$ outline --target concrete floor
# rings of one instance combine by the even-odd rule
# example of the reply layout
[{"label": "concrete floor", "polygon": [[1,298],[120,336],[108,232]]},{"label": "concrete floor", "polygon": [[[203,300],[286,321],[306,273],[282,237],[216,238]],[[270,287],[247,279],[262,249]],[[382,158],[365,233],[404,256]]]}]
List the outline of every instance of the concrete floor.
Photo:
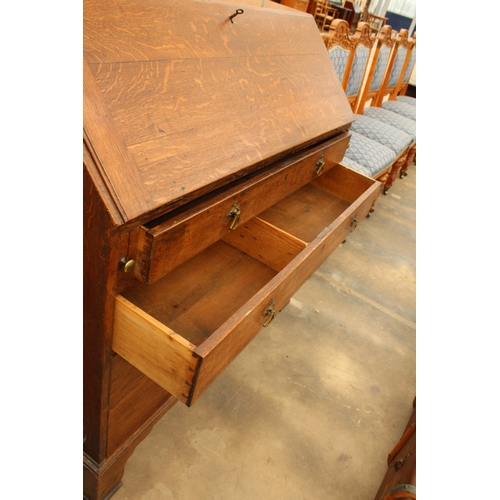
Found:
[{"label": "concrete floor", "polygon": [[197,499],[238,500],[372,500],[387,470],[386,457],[400,437],[412,412],[412,403],[416,389],[416,263],[415,246],[416,166],[412,165],[406,178],[397,180],[387,196],[380,195],[373,215],[363,221],[349,237],[324,263],[269,326],[260,333],[192,408],[177,403],[157,424],[150,434],[136,449],[126,466],[122,486],[112,500],[186,500]]}]

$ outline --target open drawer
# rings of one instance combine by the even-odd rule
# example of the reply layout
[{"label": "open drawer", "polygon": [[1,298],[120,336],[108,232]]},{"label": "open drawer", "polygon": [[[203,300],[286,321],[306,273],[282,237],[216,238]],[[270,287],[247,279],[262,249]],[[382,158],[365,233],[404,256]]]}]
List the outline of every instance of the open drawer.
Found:
[{"label": "open drawer", "polygon": [[180,400],[190,406],[256,335],[263,327],[267,326],[298,289],[368,213],[378,197],[380,183],[337,164],[315,180],[295,191],[255,217],[240,225],[221,239],[180,265],[150,286],[138,282],[116,297],[113,340],[113,350]]},{"label": "open drawer", "polygon": [[167,274],[183,262],[217,241],[243,223],[249,220],[278,201],[327,171],[343,159],[351,134],[347,132],[307,149],[220,189],[214,193],[154,220],[139,228],[138,233],[134,272],[135,277],[140,281],[151,284]]}]

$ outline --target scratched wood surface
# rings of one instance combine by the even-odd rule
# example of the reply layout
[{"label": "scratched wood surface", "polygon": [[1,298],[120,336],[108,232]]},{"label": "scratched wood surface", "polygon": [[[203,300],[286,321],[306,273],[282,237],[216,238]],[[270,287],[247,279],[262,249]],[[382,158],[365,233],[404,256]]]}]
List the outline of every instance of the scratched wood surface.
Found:
[{"label": "scratched wood surface", "polygon": [[[86,86],[100,89],[99,101],[86,103],[85,128],[92,142],[92,130],[98,130],[94,117],[106,115],[127,149],[126,174],[135,182],[121,190],[118,181],[123,165],[123,150],[114,158],[100,158],[103,174],[110,182],[109,190],[126,221],[165,206],[177,206],[304,146],[348,127],[352,120],[352,114],[312,17],[301,13],[245,6],[244,13],[228,21],[236,6],[228,3],[176,0],[108,1],[84,0],[84,56],[90,72],[85,74]],[[99,106],[99,113],[92,113],[92,106]]]}]

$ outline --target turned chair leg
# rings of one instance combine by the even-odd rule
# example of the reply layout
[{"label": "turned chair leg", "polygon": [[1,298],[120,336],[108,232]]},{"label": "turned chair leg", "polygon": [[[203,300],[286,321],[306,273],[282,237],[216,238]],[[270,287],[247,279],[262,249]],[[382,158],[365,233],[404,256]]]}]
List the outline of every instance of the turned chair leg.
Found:
[{"label": "turned chair leg", "polygon": [[400,175],[401,180],[403,177],[408,175],[407,170],[410,164],[412,163],[416,156],[416,144],[414,144],[410,149],[407,155],[406,160],[401,168]]},{"label": "turned chair leg", "polygon": [[388,174],[387,178],[384,184],[383,193],[385,195],[386,195],[388,191],[392,186],[396,177],[398,172],[403,165],[406,159],[406,158],[403,157],[394,163],[391,169]]}]

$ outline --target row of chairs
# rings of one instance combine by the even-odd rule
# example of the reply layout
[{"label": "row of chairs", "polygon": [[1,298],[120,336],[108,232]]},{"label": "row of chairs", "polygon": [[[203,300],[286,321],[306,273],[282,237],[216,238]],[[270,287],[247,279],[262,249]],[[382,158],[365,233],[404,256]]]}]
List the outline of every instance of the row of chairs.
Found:
[{"label": "row of chairs", "polygon": [[351,129],[352,135],[349,147],[341,164],[382,182],[383,193],[387,194],[398,174],[403,178],[416,155],[416,98],[404,96],[416,58],[416,38],[409,38],[407,29],[394,34],[390,26],[384,26],[378,35],[373,36],[368,23],[360,22],[354,35],[349,37],[349,26],[346,21],[337,19],[332,22],[329,33],[322,36],[332,62],[355,116]]}]

